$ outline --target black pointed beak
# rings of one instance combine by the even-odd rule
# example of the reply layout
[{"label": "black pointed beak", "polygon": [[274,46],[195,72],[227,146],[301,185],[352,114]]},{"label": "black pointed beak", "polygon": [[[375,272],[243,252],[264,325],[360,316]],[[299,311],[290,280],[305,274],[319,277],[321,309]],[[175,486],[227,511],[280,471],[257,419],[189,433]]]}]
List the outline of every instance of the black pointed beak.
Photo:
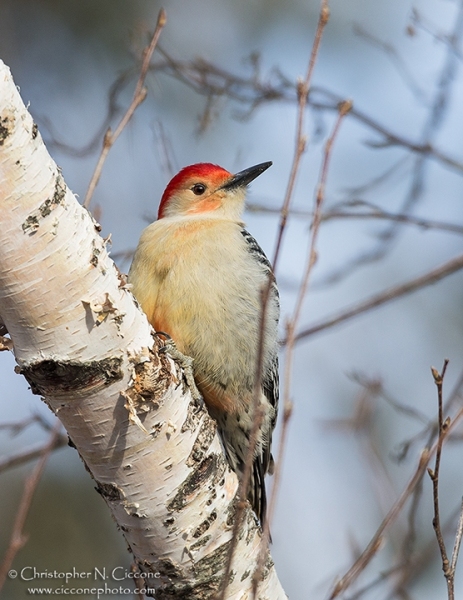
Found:
[{"label": "black pointed beak", "polygon": [[270,160],[269,162],[264,162],[246,169],[234,175],[223,184],[219,189],[230,190],[246,186],[250,183],[273,164]]}]

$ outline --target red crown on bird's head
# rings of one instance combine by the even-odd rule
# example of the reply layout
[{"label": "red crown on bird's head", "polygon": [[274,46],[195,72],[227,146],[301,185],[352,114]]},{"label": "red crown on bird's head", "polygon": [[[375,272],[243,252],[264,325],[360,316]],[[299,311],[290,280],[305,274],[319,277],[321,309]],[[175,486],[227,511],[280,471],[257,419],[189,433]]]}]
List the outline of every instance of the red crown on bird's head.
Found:
[{"label": "red crown on bird's head", "polygon": [[197,183],[205,182],[218,186],[232,176],[232,174],[218,165],[210,163],[198,163],[184,167],[169,182],[162,196],[158,212],[158,219],[163,218],[166,207],[173,194],[178,190],[183,188],[186,181],[197,178]]}]

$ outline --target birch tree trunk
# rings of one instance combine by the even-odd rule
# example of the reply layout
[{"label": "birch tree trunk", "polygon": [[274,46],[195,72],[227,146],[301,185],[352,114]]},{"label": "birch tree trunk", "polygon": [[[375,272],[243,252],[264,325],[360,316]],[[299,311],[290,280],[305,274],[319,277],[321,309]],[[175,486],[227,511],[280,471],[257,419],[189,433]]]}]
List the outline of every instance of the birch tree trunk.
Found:
[{"label": "birch tree trunk", "polygon": [[[238,479],[226,463],[216,429],[206,410],[192,399],[180,369],[168,354],[159,351],[163,344],[154,334],[125,285],[125,280],[108,256],[105,242],[98,234],[98,226],[67,187],[61,172],[49,155],[34,122],[22,102],[8,69],[0,60],[0,317],[10,334],[19,371],[61,421],[124,536],[138,568],[155,598],[212,599],[220,584],[230,544]],[[250,598],[250,585],[260,541],[260,530],[251,510],[247,509],[225,598]],[[269,555],[257,598],[286,599]]]}]

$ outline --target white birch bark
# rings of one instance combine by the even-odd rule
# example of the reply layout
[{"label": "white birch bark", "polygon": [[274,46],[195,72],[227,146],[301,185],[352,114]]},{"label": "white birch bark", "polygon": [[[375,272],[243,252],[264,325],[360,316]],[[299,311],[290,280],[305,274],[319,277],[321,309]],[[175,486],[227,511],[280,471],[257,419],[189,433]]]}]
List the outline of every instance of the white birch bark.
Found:
[{"label": "white birch bark", "polygon": [[[105,241],[98,235],[96,224],[67,187],[59,169],[49,155],[34,122],[23,103],[7,68],[0,60],[0,317],[12,337],[18,370],[26,377],[34,393],[40,394],[61,421],[113,515],[128,544],[140,572],[159,576],[144,579],[149,587],[156,589],[155,598],[212,598],[220,583],[230,543],[237,479],[227,466],[214,424],[203,407],[194,404],[180,369],[166,353],[158,353],[160,343],[155,337],[107,252]],[[227,599],[250,598],[250,585],[261,534],[249,508],[245,517],[226,594]],[[257,598],[273,600],[286,598],[269,555]]]}]

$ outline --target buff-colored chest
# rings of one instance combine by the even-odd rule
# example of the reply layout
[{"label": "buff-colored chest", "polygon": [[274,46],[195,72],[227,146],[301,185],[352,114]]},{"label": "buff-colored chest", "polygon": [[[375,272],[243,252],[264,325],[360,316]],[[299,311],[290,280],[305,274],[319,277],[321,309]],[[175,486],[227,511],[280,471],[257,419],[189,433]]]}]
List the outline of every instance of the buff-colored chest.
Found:
[{"label": "buff-colored chest", "polygon": [[[195,375],[207,386],[208,380],[234,395],[253,388],[261,306],[261,291],[267,280],[267,275],[261,264],[250,255],[248,246],[241,233],[241,225],[237,222],[213,219],[192,219],[185,222],[173,219],[163,219],[152,224],[143,233],[133,261],[129,277],[134,293],[155,329],[170,334],[180,350],[194,358]],[[273,348],[276,340],[276,315],[270,314],[267,320],[266,347]]]}]

